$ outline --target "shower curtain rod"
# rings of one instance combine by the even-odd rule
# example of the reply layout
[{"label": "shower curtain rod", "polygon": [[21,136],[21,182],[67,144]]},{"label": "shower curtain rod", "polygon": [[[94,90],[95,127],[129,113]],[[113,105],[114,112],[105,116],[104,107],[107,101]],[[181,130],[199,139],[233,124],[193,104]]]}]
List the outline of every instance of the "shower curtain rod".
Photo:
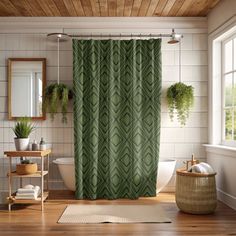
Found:
[{"label": "shower curtain rod", "polygon": [[100,38],[105,37],[116,38],[135,37],[141,38],[145,37],[156,38],[168,37],[168,38],[172,36],[172,34],[87,34],[83,35],[73,34],[69,34],[70,37],[73,38],[87,37],[94,38]]}]

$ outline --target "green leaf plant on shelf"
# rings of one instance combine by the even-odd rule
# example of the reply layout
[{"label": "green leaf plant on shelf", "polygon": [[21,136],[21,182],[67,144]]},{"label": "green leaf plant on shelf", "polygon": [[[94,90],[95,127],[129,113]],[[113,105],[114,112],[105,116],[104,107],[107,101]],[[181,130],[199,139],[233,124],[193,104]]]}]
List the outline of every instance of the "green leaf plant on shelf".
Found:
[{"label": "green leaf plant on shelf", "polygon": [[72,91],[66,84],[60,83],[62,84],[55,83],[46,87],[44,95],[43,104],[43,108],[44,112],[49,112],[51,118],[53,121],[54,117],[55,113],[56,113],[60,110],[62,113],[62,122],[65,123],[67,122],[67,113],[68,103],[71,98],[72,100],[73,95]]},{"label": "green leaf plant on shelf", "polygon": [[177,113],[177,118],[182,127],[186,124],[186,121],[189,116],[190,109],[193,105],[194,101],[194,88],[181,82],[178,82],[169,87],[167,91],[167,99],[168,109],[170,114],[170,118],[172,122],[173,121],[175,110]]}]

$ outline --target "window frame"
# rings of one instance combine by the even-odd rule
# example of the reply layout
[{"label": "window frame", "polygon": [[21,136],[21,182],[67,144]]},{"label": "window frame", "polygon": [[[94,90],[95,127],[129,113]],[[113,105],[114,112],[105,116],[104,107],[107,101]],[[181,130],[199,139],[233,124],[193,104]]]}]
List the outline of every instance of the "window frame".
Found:
[{"label": "window frame", "polygon": [[[231,74],[232,76],[232,87],[233,89],[235,85],[236,87],[236,70],[235,65],[236,55],[234,55],[235,51],[236,43],[236,32],[225,39],[221,41],[221,90],[221,99],[222,103],[221,108],[221,122],[222,120],[221,127],[221,143],[222,145],[236,147],[236,140],[226,140],[225,137],[225,109],[226,111],[225,102],[225,76]],[[225,45],[232,40],[232,68],[229,72],[225,72]],[[233,109],[232,118],[232,128],[233,134],[232,134],[234,137],[234,118],[236,110],[236,104],[234,104],[234,94],[232,90],[232,104],[231,109]]]}]

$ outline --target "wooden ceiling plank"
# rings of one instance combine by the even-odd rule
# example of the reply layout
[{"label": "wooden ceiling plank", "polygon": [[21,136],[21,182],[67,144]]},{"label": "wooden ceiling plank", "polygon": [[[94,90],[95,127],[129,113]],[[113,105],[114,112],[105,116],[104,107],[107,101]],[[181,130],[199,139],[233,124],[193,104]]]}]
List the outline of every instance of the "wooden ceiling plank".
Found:
[{"label": "wooden ceiling plank", "polygon": [[70,16],[70,14],[67,9],[65,5],[63,0],[53,0],[56,6],[59,11],[61,16],[66,16],[64,17],[69,16]]},{"label": "wooden ceiling plank", "polygon": [[186,0],[176,0],[174,4],[168,14],[168,16],[176,16],[177,13],[182,6],[185,1]]},{"label": "wooden ceiling plank", "polygon": [[23,0],[10,0],[10,1],[14,6],[20,13],[21,16],[32,16],[31,11],[29,8],[27,3]]},{"label": "wooden ceiling plank", "polygon": [[108,16],[108,5],[107,0],[102,0],[98,1],[100,2],[100,8],[101,16],[105,16],[103,17]]},{"label": "wooden ceiling plank", "polygon": [[164,8],[161,13],[161,16],[168,16],[168,14],[176,1],[177,0],[168,0]]},{"label": "wooden ceiling plank", "polygon": [[77,14],[77,16],[85,16],[85,14],[80,0],[72,0],[72,2],[74,6],[75,10]]},{"label": "wooden ceiling plank", "polygon": [[219,0],[210,0],[206,3],[208,3],[206,7],[202,9],[199,13],[199,16],[206,16],[212,8],[213,8],[221,1]]},{"label": "wooden ceiling plank", "polygon": [[25,1],[29,4],[28,5],[31,9],[32,15],[35,16],[47,16],[46,14],[38,3],[37,1],[27,0]]},{"label": "wooden ceiling plank", "polygon": [[186,16],[206,16],[209,12],[221,0],[0,0],[0,15],[3,16],[71,16],[113,16],[111,17],[118,16],[120,17],[125,16]]},{"label": "wooden ceiling plank", "polygon": [[117,1],[115,0],[108,0],[108,15],[112,17],[118,16],[116,15],[117,13],[116,14],[117,5]]},{"label": "wooden ceiling plank", "polygon": [[145,17],[147,13],[148,9],[150,5],[151,0],[142,0],[142,3],[139,10],[138,15],[139,16]]},{"label": "wooden ceiling plank", "polygon": [[193,2],[194,1],[196,0],[185,0],[185,1],[181,7],[178,11],[176,15],[177,16],[187,16],[185,14],[187,13],[190,8]]},{"label": "wooden ceiling plank", "polygon": [[157,5],[155,10],[154,13],[155,16],[161,16],[161,14],[163,10],[166,5],[168,0],[160,0]]},{"label": "wooden ceiling plank", "polygon": [[77,15],[76,11],[72,2],[72,0],[63,0],[65,6],[70,15],[71,16],[76,17],[74,16],[78,16]]},{"label": "wooden ceiling plank", "polygon": [[1,0],[0,3],[0,7],[1,13],[2,11],[4,15],[9,16],[20,16],[20,13],[16,7],[8,0]]},{"label": "wooden ceiling plank", "polygon": [[40,6],[43,11],[44,11],[46,16],[54,16],[54,14],[52,10],[50,8],[47,0],[36,0],[36,1]]},{"label": "wooden ceiling plank", "polygon": [[125,0],[124,13],[123,15],[127,17],[132,15],[131,14],[133,4],[133,0]]},{"label": "wooden ceiling plank", "polygon": [[206,5],[207,1],[205,0],[206,1],[200,0],[195,0],[192,4],[190,8],[189,8],[187,13],[185,14],[188,16],[197,16],[202,9],[206,7]]},{"label": "wooden ceiling plank", "polygon": [[159,3],[160,0],[151,0],[150,5],[149,3],[149,7],[146,14],[147,17],[151,17],[154,16],[154,13],[158,3]]},{"label": "wooden ceiling plank", "polygon": [[134,0],[133,3],[132,9],[131,12],[131,16],[138,16],[139,10],[142,3],[142,0]]},{"label": "wooden ceiling plank", "polygon": [[86,17],[87,16],[93,16],[93,13],[90,1],[88,0],[81,0],[81,3]]},{"label": "wooden ceiling plank", "polygon": [[55,16],[61,16],[61,15],[56,5],[53,0],[37,0],[41,2],[39,3],[43,2],[43,3],[42,7],[44,4],[48,5],[48,6],[50,10],[54,17]]},{"label": "wooden ceiling plank", "polygon": [[14,15],[10,15],[10,14],[7,10],[6,8],[5,10],[5,8],[0,1],[0,16],[3,17],[12,16],[16,16]]},{"label": "wooden ceiling plank", "polygon": [[90,0],[92,11],[93,12],[93,16],[97,16],[97,17],[101,16],[100,11],[100,7],[99,0]]},{"label": "wooden ceiling plank", "polygon": [[117,0],[117,16],[122,17],[124,13],[125,0]]}]

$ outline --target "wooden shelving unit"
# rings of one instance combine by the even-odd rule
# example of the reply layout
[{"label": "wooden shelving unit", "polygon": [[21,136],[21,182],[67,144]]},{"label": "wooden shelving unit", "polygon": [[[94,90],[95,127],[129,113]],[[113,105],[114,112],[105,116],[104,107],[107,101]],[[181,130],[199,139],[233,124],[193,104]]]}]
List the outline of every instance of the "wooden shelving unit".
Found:
[{"label": "wooden shelving unit", "polygon": [[[39,151],[5,151],[4,154],[9,160],[9,171],[7,175],[8,177],[9,192],[8,201],[8,208],[10,212],[12,204],[36,204],[41,203],[41,210],[43,211],[44,206],[44,202],[47,198],[49,194],[49,156],[51,152],[50,148],[49,150]],[[12,178],[20,178],[21,180],[21,188],[22,186],[22,178],[40,178],[41,180],[41,192],[40,196],[36,199],[15,199],[16,193],[12,193]],[[12,169],[12,158],[20,158],[18,157],[38,158],[36,157],[41,158],[41,166],[40,170],[33,174],[25,175],[19,175],[14,171]],[[47,186],[46,188],[47,190],[48,191],[44,191],[44,177],[46,177],[47,183],[46,181]],[[44,161],[46,158],[46,164]],[[46,170],[45,167],[45,163],[46,165]]]}]

